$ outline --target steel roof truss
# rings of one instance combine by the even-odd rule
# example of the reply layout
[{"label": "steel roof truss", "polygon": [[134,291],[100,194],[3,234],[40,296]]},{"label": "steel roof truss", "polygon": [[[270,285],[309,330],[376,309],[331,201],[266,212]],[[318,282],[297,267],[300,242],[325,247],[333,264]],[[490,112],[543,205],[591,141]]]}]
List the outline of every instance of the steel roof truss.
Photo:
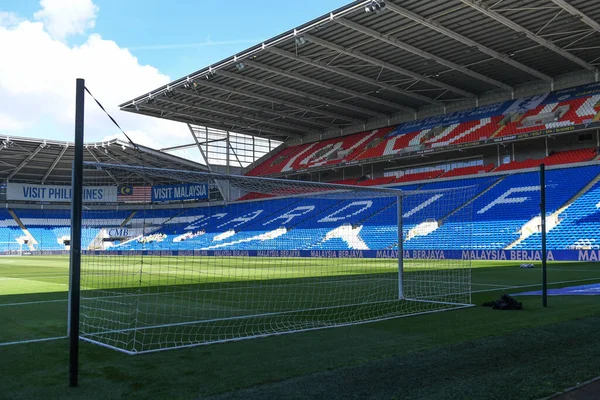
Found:
[{"label": "steel roof truss", "polygon": [[581,17],[581,21],[589,26],[597,32],[600,32],[600,24],[564,0],[549,0],[551,1],[572,15],[577,17]]},{"label": "steel roof truss", "polygon": [[389,10],[414,21],[435,31],[449,37],[470,47],[476,48],[483,53],[488,55],[493,58],[501,61],[529,74],[547,82],[552,82],[552,77],[519,62],[509,57],[483,45],[469,38],[457,33],[450,29],[443,26],[438,22],[431,19],[425,18],[395,4],[390,2],[386,7]]},{"label": "steel roof truss", "polygon": [[[176,115],[188,117],[197,125],[202,125],[202,120],[206,120],[212,122],[216,122],[222,125],[217,129],[232,130],[237,126],[244,129],[249,129],[255,131],[262,131],[273,134],[277,136],[298,136],[296,134],[283,131],[278,131],[257,126],[259,124],[244,125],[239,122],[225,118],[210,116],[200,116],[183,111],[180,111],[163,107],[159,108],[150,106],[146,104],[140,104],[140,107],[147,108],[145,109],[161,112],[165,112]],[[227,128],[223,128],[224,126],[228,126]]]},{"label": "steel roof truss", "polygon": [[40,144],[33,152],[14,169],[5,179],[6,183],[7,182],[13,177],[30,161],[44,148],[47,147],[43,144]]},{"label": "steel roof truss", "polygon": [[[98,157],[91,149],[90,147],[86,147],[86,149],[96,162],[101,163],[103,162],[98,158]],[[110,178],[115,182],[115,184],[119,185],[120,183],[110,171],[106,170],[105,171]]]},{"label": "steel roof truss", "polygon": [[492,85],[503,89],[509,91],[513,89],[512,87],[487,76],[485,76],[469,69],[425,51],[412,46],[390,36],[377,32],[348,20],[339,20],[335,21],[349,28],[354,29],[381,41],[385,42],[403,50],[429,60],[433,60],[440,64],[474,78],[488,83]]},{"label": "steel roof truss", "polygon": [[[269,51],[282,56],[319,68],[353,79],[396,93],[409,97],[416,98],[422,101],[423,96],[410,92],[392,85],[369,78],[365,76],[336,67],[331,66],[324,62],[315,60],[305,56],[296,55],[280,49],[270,48]],[[404,107],[405,111],[413,113],[416,111],[412,108]],[[436,104],[436,102],[430,98],[426,98],[428,103]]]},{"label": "steel roof truss", "polygon": [[[220,110],[204,105],[193,104],[161,96],[154,99],[158,101],[189,108],[196,109],[200,111],[209,112],[217,114],[222,114],[226,116],[232,115],[231,113],[225,110]],[[248,114],[236,113],[237,117],[243,120],[262,123],[292,131],[301,131],[304,129],[296,125],[292,125],[277,121],[268,119],[255,117]],[[318,133],[320,132],[307,130],[306,133]]]},{"label": "steel roof truss", "polygon": [[44,175],[41,181],[41,184],[44,184],[49,175],[50,175],[62,158],[68,149],[68,145],[65,145],[59,154],[53,162],[50,167]]},{"label": "steel roof truss", "polygon": [[[414,79],[422,81],[439,88],[459,94],[466,97],[475,97],[475,94],[469,92],[433,79],[424,75],[419,74],[375,58],[367,55],[357,50],[345,48],[343,47],[311,35],[306,34],[303,36],[311,42],[319,45],[339,52],[348,56],[356,58],[366,62],[371,65],[375,65]],[[362,30],[362,26],[346,20],[336,20],[344,26],[344,22],[353,26],[352,29],[356,29],[361,28],[360,32],[366,34],[367,29]],[[419,99],[430,102],[430,98]]]},{"label": "steel roof truss", "polygon": [[255,93],[244,89],[239,89],[224,87],[222,85],[212,82],[202,80],[197,83],[204,86],[222,90],[248,97],[249,97],[268,102],[272,104],[278,104],[308,112],[320,114],[331,118],[338,119],[342,117],[338,114],[321,108],[305,106],[301,104],[279,99],[272,97]]},{"label": "steel roof truss", "polygon": [[[320,96],[307,93],[269,82],[225,71],[218,71],[216,74],[230,78],[248,82],[271,89],[297,96],[306,98],[313,101],[320,102],[327,105],[331,104],[343,109],[345,109],[353,113],[370,114],[370,112],[361,107],[357,107],[352,105],[346,104],[339,100],[330,99]],[[339,119],[355,123],[363,123],[364,120],[340,114]]]},{"label": "steel roof truss", "polygon": [[556,53],[590,71],[594,71],[596,68],[580,58],[557,46],[553,43],[537,35],[524,27],[505,17],[489,7],[485,7],[474,0],[458,0],[472,8],[517,32],[521,32],[527,36],[530,40],[534,41],[540,45],[549,49]]},{"label": "steel roof truss", "polygon": [[[401,108],[398,104],[382,99],[377,98],[372,96],[331,84],[311,78],[305,76],[291,71],[287,71],[252,61],[244,61],[247,65],[266,71],[295,79],[303,82],[308,83],[345,94],[363,99],[373,103],[383,105],[390,108],[397,109]],[[387,117],[387,115],[382,113],[374,113],[378,116],[383,117]]]}]

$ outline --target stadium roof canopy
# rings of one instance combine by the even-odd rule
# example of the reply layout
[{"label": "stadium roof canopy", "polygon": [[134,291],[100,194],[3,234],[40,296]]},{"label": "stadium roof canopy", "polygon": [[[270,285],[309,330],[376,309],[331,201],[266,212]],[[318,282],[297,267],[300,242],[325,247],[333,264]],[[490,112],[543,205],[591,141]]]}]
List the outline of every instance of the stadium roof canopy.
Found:
[{"label": "stadium roof canopy", "polygon": [[[537,81],[547,90],[553,87],[554,79],[561,74],[584,71],[597,80],[600,61],[600,11],[597,0],[426,0],[365,1],[357,1],[233,56],[121,105],[121,110],[197,125],[282,140],[327,132],[372,127],[418,118],[421,109],[443,114],[450,104],[461,104],[463,109],[476,106],[483,93],[493,93],[510,98],[516,86]],[[373,11],[378,5],[384,7],[379,11]]]},{"label": "stadium roof canopy", "polygon": [[[14,137],[0,137],[0,185],[9,182],[45,184],[71,184],[72,162],[74,158],[74,143]],[[142,146],[134,147],[131,143],[118,140],[86,144],[84,151],[84,162],[99,162],[111,164],[123,164],[176,169],[184,169],[190,171],[206,171],[206,167],[197,163]],[[96,183],[109,184],[137,184],[148,185],[148,180],[142,177],[130,175],[121,177],[101,170],[91,176],[87,175],[88,184]]]}]

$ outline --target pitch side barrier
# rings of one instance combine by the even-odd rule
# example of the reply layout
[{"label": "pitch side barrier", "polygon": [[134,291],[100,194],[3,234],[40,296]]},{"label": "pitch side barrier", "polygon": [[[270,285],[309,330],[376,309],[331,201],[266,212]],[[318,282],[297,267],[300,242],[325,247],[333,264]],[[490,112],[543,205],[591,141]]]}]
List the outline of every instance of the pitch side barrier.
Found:
[{"label": "pitch side barrier", "polygon": [[[180,256],[197,257],[255,257],[278,258],[324,258],[336,259],[340,258],[357,259],[398,259],[398,250],[392,250],[178,250],[174,251],[160,250],[141,251],[137,250],[123,251],[109,251],[90,250],[81,252],[85,255],[96,256],[129,256],[134,255],[172,257]],[[485,261],[542,261],[542,252],[538,250],[404,250],[403,255],[403,260],[443,260],[447,259]],[[551,250],[547,253],[549,261],[600,262],[600,250]],[[31,251],[22,253],[22,255],[38,256],[69,255],[69,251]],[[3,252],[2,255],[17,255],[13,252]]]}]

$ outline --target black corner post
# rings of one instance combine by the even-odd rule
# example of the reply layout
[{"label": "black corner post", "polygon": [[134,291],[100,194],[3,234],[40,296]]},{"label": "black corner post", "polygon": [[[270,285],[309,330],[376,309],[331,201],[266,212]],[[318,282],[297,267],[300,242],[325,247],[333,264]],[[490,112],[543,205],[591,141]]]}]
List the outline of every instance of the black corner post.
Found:
[{"label": "black corner post", "polygon": [[69,307],[69,387],[78,387],[79,357],[79,333],[80,311],[80,279],[81,257],[81,235],[83,192],[83,157],[85,81],[77,78],[76,85],[75,134],[74,155],[72,174],[72,203],[71,226],[70,252]]},{"label": "black corner post", "polygon": [[543,307],[547,307],[547,254],[546,231],[546,189],[545,168],[545,164],[540,164],[540,199],[541,227],[542,265],[542,297]]}]

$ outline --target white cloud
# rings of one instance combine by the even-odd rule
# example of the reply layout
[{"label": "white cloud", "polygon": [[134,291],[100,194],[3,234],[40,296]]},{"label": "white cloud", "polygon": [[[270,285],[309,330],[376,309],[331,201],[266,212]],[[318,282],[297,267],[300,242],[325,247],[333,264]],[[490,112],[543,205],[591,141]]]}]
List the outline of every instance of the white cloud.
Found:
[{"label": "white cloud", "polygon": [[70,35],[83,34],[89,29],[94,28],[96,16],[100,9],[90,0],[41,0],[40,4],[42,8],[34,14],[34,18],[44,24],[45,28],[52,37],[59,40],[63,40]]},{"label": "white cloud", "polygon": [[6,27],[14,26],[21,22],[22,20],[15,13],[9,12],[0,11],[0,26],[8,26]]},{"label": "white cloud", "polygon": [[[159,148],[171,146],[188,140],[189,132],[184,124],[126,113],[119,111],[118,104],[170,82],[170,78],[151,66],[143,65],[126,49],[120,48],[115,41],[105,40],[97,34],[91,34],[81,46],[71,46],[50,35],[46,22],[19,21],[14,14],[0,18],[0,53],[4,61],[0,63],[0,135],[24,135],[41,138],[64,140],[73,140],[75,78],[86,78],[86,85],[127,132],[132,130],[139,143]],[[86,96],[86,141],[97,141],[120,132],[90,98]],[[62,32],[74,32],[75,23]],[[42,5],[47,5],[59,0],[43,0]],[[53,17],[57,22],[61,17]],[[43,10],[53,9],[49,6]]]}]

